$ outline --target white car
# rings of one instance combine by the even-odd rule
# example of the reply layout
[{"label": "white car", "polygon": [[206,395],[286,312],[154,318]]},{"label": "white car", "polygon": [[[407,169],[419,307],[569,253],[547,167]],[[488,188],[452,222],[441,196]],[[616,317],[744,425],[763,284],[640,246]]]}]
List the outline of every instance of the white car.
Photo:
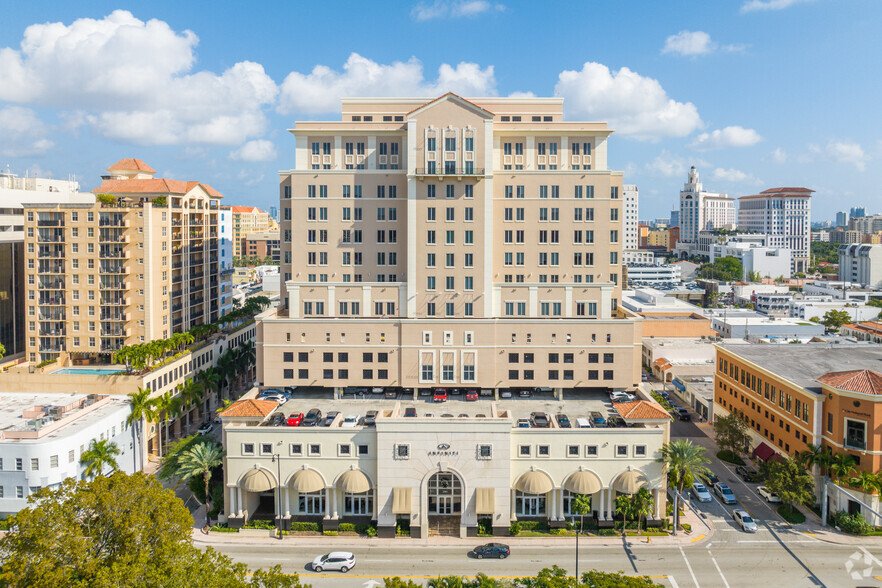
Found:
[{"label": "white car", "polygon": [[691,491],[692,495],[700,502],[711,502],[712,498],[711,494],[705,485],[699,482],[695,482],[692,486]]},{"label": "white car", "polygon": [[622,402],[633,401],[637,398],[632,394],[621,392],[614,392],[610,394],[610,400],[614,402]]},{"label": "white car", "polygon": [[359,415],[347,415],[343,420],[340,426],[344,428],[352,428],[357,426],[359,418]]},{"label": "white car", "polygon": [[739,509],[734,509],[732,515],[733,518],[745,532],[756,532],[758,529],[756,522],[752,518],[746,511]]},{"label": "white car", "polygon": [[759,486],[757,489],[758,493],[766,500],[771,503],[781,503],[782,501],[780,497],[766,487],[764,486]]},{"label": "white car", "polygon": [[347,552],[332,552],[325,555],[319,556],[314,559],[311,567],[314,572],[320,572],[327,570],[339,571],[345,573],[354,567],[356,563],[354,554]]},{"label": "white car", "polygon": [[208,422],[203,424],[198,428],[197,433],[199,435],[205,435],[211,432],[214,427],[213,423]]}]

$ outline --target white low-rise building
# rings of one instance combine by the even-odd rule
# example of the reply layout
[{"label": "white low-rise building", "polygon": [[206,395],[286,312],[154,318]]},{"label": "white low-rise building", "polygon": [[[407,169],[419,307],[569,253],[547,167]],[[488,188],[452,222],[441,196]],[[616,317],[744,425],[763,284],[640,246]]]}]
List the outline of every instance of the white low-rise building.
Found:
[{"label": "white low-rise building", "polygon": [[848,313],[852,321],[859,322],[875,319],[880,314],[880,308],[856,303],[843,303],[843,301],[823,301],[799,299],[794,299],[789,301],[788,306],[788,315],[793,318],[808,319],[817,318],[821,320],[828,311],[843,311]]},{"label": "white low-rise building", "polygon": [[[108,395],[64,394],[2,393],[0,397],[0,430],[0,516],[5,517],[27,507],[27,497],[44,487],[56,487],[67,478],[83,479],[86,464],[81,463],[83,452],[87,451],[92,441],[110,440],[121,452],[115,457],[121,472],[132,473],[142,469],[141,452],[136,451],[134,428],[125,422],[131,410],[128,399]],[[138,437],[139,447],[144,439]]]},{"label": "white low-rise building", "polygon": [[636,285],[650,285],[662,283],[670,284],[681,282],[681,270],[680,266],[671,264],[644,264],[627,264],[627,275],[629,284]]},{"label": "white low-rise building", "polygon": [[792,252],[788,249],[767,247],[751,242],[731,242],[723,244],[711,244],[709,253],[711,262],[719,258],[730,256],[739,260],[743,266],[743,279],[749,279],[752,274],[762,278],[791,277],[791,268]]},{"label": "white low-rise building", "polygon": [[[563,429],[552,413],[547,427],[538,428],[531,402],[455,401],[438,405],[351,401],[335,401],[331,406],[341,412],[324,426],[269,426],[277,413],[285,418],[304,409],[304,400],[290,400],[284,405],[257,399],[239,400],[222,414],[225,451],[226,520],[234,528],[254,518],[272,519],[286,529],[294,522],[320,522],[326,531],[343,522],[376,524],[381,537],[395,537],[396,528],[409,528],[411,537],[426,538],[431,531],[463,537],[477,535],[479,523],[492,528],[494,535],[507,535],[513,521],[538,521],[562,528],[574,514],[572,503],[575,494],[592,495],[592,515],[601,526],[612,526],[616,496],[648,488],[654,500],[650,520],[664,518],[666,483],[661,464],[656,461],[663,444],[669,440],[669,415],[646,395],[631,402],[612,403],[598,390],[564,408],[573,426]],[[379,408],[375,424],[364,424],[365,407]],[[593,415],[620,420],[619,427],[600,426]],[[343,422],[348,415],[354,415],[352,423]]]}]

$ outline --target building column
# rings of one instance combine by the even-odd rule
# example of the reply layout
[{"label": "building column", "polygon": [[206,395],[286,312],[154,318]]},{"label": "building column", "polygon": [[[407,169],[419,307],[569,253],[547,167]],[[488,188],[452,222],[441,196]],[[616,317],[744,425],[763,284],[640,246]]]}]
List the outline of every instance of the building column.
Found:
[{"label": "building column", "polygon": [[373,499],[372,518],[377,521],[378,518],[378,506],[379,498],[378,489],[375,487],[373,490]]},{"label": "building column", "polygon": [[238,509],[237,512],[237,517],[240,518],[244,517],[243,510],[243,502],[242,489],[237,486],[236,489],[237,497],[236,501]]},{"label": "building column", "polygon": [[336,487],[331,487],[329,491],[331,495],[331,507],[332,519],[338,519],[338,492]]},{"label": "building column", "polygon": [[598,520],[606,520],[605,513],[605,498],[606,490],[602,488],[599,493],[599,501]]},{"label": "building column", "polygon": [[290,509],[290,491],[288,487],[284,485],[283,490],[283,494],[284,515],[287,519],[291,516]]},{"label": "building column", "polygon": [[325,510],[324,519],[331,519],[331,488],[326,486],[325,490],[326,494],[325,499]]},{"label": "building column", "polygon": [[558,516],[559,520],[565,520],[564,504],[563,497],[564,488],[558,488]]},{"label": "building column", "polygon": [[229,508],[225,509],[227,517],[233,516],[235,517],[238,511],[237,508],[237,487],[232,487],[228,489],[229,495]]},{"label": "building column", "polygon": [[517,521],[516,508],[516,490],[511,488],[510,517],[510,521]]}]

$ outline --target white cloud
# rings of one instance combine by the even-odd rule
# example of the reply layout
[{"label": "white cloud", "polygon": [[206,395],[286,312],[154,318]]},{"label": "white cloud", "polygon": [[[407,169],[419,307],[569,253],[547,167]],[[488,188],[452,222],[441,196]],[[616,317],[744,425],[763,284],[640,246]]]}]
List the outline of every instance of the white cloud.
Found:
[{"label": "white cloud", "polygon": [[565,70],[559,74],[559,80],[555,87],[555,95],[565,97],[564,106],[570,116],[608,122],[618,133],[642,140],[656,140],[668,136],[685,136],[702,127],[703,123],[694,104],[675,101],[670,98],[657,80],[642,76],[626,67],[614,72],[601,63],[586,62],[581,71]]},{"label": "white cloud", "polygon": [[418,22],[444,18],[456,18],[471,17],[490,12],[504,12],[506,9],[505,5],[484,0],[436,0],[432,3],[422,2],[416,5],[411,11],[411,17]]},{"label": "white cloud", "polygon": [[8,106],[0,110],[0,155],[7,157],[41,156],[54,146],[54,142],[48,139],[49,129],[37,116],[33,110],[17,106]]},{"label": "white cloud", "polygon": [[684,30],[675,35],[669,36],[666,40],[661,53],[672,53],[684,56],[693,56],[707,54],[712,52],[717,48],[717,44],[712,41],[708,33],[701,31],[686,31]]},{"label": "white cloud", "polygon": [[247,142],[238,149],[231,152],[229,156],[231,159],[249,162],[257,162],[270,161],[277,158],[277,153],[275,145],[270,140],[253,140]]},{"label": "white cloud", "polygon": [[754,145],[764,139],[753,129],[748,129],[738,126],[729,126],[722,129],[718,129],[708,133],[706,132],[699,135],[689,146],[698,151],[704,151],[734,147],[748,147]]},{"label": "white cloud", "polygon": [[827,155],[837,162],[853,164],[860,172],[866,170],[866,163],[869,159],[860,145],[851,141],[829,141],[826,147],[826,151]]},{"label": "white cloud", "polygon": [[774,150],[771,153],[773,161],[780,164],[786,162],[788,158],[787,152],[783,148],[779,147]]},{"label": "white cloud", "polygon": [[743,172],[739,170],[730,168],[728,169],[718,167],[712,170],[711,175],[712,179],[719,181],[723,181],[737,183],[748,183],[760,185],[763,182],[751,174]]},{"label": "white cloud", "polygon": [[812,1],[814,0],[746,0],[739,10],[743,13],[757,11],[765,11],[780,10],[788,8],[791,6]]},{"label": "white cloud", "polygon": [[380,64],[353,52],[344,64],[342,73],[324,65],[316,65],[308,75],[292,71],[282,83],[278,109],[281,113],[319,114],[338,111],[341,97],[365,96],[388,97],[400,96],[409,97],[434,97],[449,91],[466,96],[492,96],[497,94],[493,65],[483,69],[476,63],[461,62],[454,67],[445,63],[440,66],[436,80],[425,80],[422,63],[414,57],[406,62],[395,62],[391,64]]},{"label": "white cloud", "polygon": [[666,177],[685,176],[687,168],[686,161],[682,158],[673,155],[666,150],[662,150],[660,154],[644,166],[652,174]]},{"label": "white cloud", "polygon": [[196,61],[195,50],[199,38],[191,31],[175,32],[167,23],[155,19],[145,22],[135,18],[129,11],[117,10],[102,19],[78,19],[67,25],[61,22],[31,25],[25,30],[20,50],[0,48],[0,100],[76,110],[74,120],[85,123],[104,136],[138,144],[171,144],[182,143],[237,144],[264,131],[267,122],[261,108],[275,101],[279,89],[260,64],[249,62],[236,63],[221,74],[205,71],[190,73]]}]

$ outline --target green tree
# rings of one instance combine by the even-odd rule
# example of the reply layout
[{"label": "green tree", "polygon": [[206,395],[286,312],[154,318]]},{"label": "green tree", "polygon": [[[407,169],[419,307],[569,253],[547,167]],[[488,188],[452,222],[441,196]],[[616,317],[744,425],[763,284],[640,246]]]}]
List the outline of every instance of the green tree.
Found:
[{"label": "green tree", "polygon": [[623,521],[623,525],[622,529],[624,533],[627,528],[627,520],[636,518],[636,514],[634,509],[634,505],[630,495],[622,494],[616,498],[615,509],[616,514],[622,515]]},{"label": "green tree", "polygon": [[638,492],[631,496],[632,508],[632,513],[637,519],[637,530],[640,531],[641,527],[641,519],[647,519],[652,514],[653,504],[652,496],[648,489],[641,487]]},{"label": "green tree", "polygon": [[201,442],[183,452],[178,458],[177,475],[183,480],[187,480],[193,477],[201,475],[204,483],[206,500],[206,527],[209,523],[208,516],[210,509],[210,499],[211,495],[209,485],[213,469],[222,465],[224,453],[222,447],[214,443]]},{"label": "green tree", "polygon": [[862,491],[868,494],[874,494],[882,491],[882,477],[879,473],[875,473],[862,470],[859,471],[857,476],[849,478],[848,483],[851,487],[858,488]]},{"label": "green tree", "polygon": [[761,277],[759,273],[760,272],[753,271],[749,271],[751,272],[748,272],[747,278],[749,282],[760,282],[762,278]]},{"label": "green tree", "polygon": [[834,332],[839,330],[842,325],[852,322],[851,316],[847,311],[841,310],[830,310],[826,312],[821,320],[821,324],[825,325],[829,330]]},{"label": "green tree", "polygon": [[105,468],[109,467],[113,473],[119,469],[116,456],[120,454],[120,450],[116,444],[107,439],[97,441],[92,439],[89,446],[81,455],[80,463],[86,465],[84,472],[85,476],[92,478],[103,475]]},{"label": "green tree", "polygon": [[829,467],[832,461],[832,454],[829,448],[819,445],[809,444],[807,449],[802,451],[797,452],[795,458],[799,464],[810,471],[814,466],[818,466],[821,473],[825,473]]},{"label": "green tree", "polygon": [[10,517],[10,530],[0,541],[0,550],[4,555],[0,584],[13,588],[65,588],[69,587],[112,588],[123,586],[141,586],[155,588],[170,586],[237,588],[301,588],[299,576],[282,574],[279,565],[268,571],[257,570],[251,576],[246,565],[237,563],[209,548],[202,551],[191,543],[192,518],[183,503],[153,477],[138,473],[128,477],[124,472],[80,482],[68,477],[57,489],[44,488],[28,498],[29,507]]},{"label": "green tree", "polygon": [[[181,404],[179,397],[172,396],[171,392],[166,393],[153,399],[154,413],[160,420],[160,433],[164,430],[165,434],[165,445],[168,446],[169,429],[170,425],[169,421],[174,418],[180,408]],[[163,451],[163,445],[161,433],[159,436],[159,456],[162,457]]]},{"label": "green tree", "polygon": [[5,347],[1,344],[0,345],[0,358],[4,357],[6,353],[6,351]]},{"label": "green tree", "polygon": [[153,404],[150,397],[152,393],[151,388],[139,388],[137,392],[127,394],[131,403],[131,409],[126,418],[127,424],[134,427],[135,433],[134,471],[138,471],[144,468],[143,462],[138,468],[138,456],[144,456],[140,446],[143,441],[143,425],[145,421],[155,418],[153,411]]},{"label": "green tree", "polygon": [[716,442],[721,449],[730,451],[736,455],[748,452],[750,444],[750,438],[749,427],[743,415],[738,410],[734,410],[728,415],[715,417],[713,424]]},{"label": "green tree", "polygon": [[662,463],[667,474],[669,487],[675,489],[674,512],[674,535],[676,535],[679,515],[679,498],[685,488],[690,487],[698,479],[707,479],[712,473],[706,466],[710,461],[705,455],[706,449],[687,440],[675,440],[663,445],[657,461]]},{"label": "green tree", "polygon": [[628,576],[621,572],[615,572],[611,573],[594,570],[583,573],[581,580],[582,582],[581,586],[585,586],[588,588],[650,588],[663,586],[655,582],[649,576]]},{"label": "green tree", "polygon": [[781,461],[777,461],[769,465],[769,476],[766,482],[767,487],[781,498],[791,512],[794,510],[794,506],[800,504],[814,504],[815,498],[813,489],[814,485],[812,477],[798,461],[793,459],[788,459]]},{"label": "green tree", "polygon": [[832,456],[828,468],[830,476],[837,481],[843,478],[848,478],[856,468],[856,460],[852,455],[841,453]]},{"label": "green tree", "polygon": [[422,583],[419,584],[409,579],[403,579],[397,576],[393,577],[389,577],[383,578],[383,584],[384,588],[422,588]]},{"label": "green tree", "polygon": [[580,516],[580,527],[578,532],[582,531],[583,517],[591,512],[591,495],[579,494],[575,494],[571,502],[571,508],[574,513]]},{"label": "green tree", "polygon": [[714,279],[726,282],[738,281],[743,279],[743,265],[738,259],[732,256],[719,257],[712,263],[702,265],[699,271],[700,277],[705,278]]}]

